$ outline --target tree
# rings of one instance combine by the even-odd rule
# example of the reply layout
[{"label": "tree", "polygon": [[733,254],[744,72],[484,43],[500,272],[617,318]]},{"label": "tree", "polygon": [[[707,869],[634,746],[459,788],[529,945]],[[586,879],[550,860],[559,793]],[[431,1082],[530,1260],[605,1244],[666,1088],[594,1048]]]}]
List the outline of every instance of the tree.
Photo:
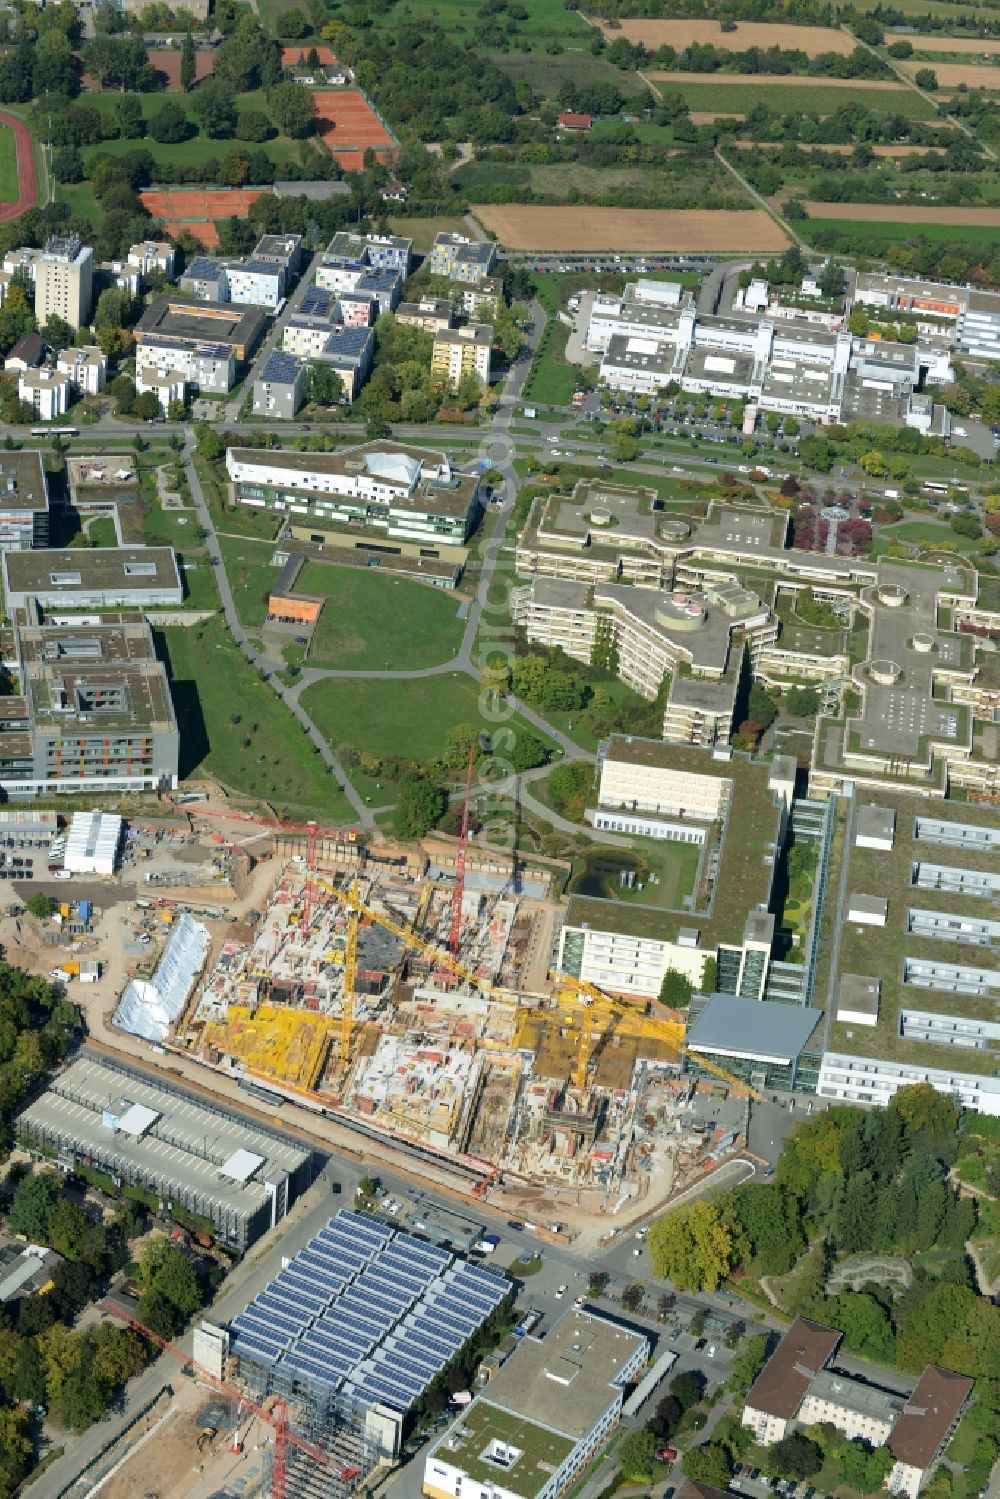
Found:
[{"label": "tree", "polygon": [[818,1473],[823,1463],[824,1456],[821,1447],[802,1432],[793,1432],[770,1447],[769,1454],[770,1463],[779,1475],[798,1481],[807,1480]]},{"label": "tree", "polygon": [[556,765],[547,778],[548,798],[554,808],[572,821],[580,821],[593,784],[593,768],[585,762]]},{"label": "tree", "polygon": [[764,1336],[756,1335],[744,1339],[732,1361],[730,1372],[727,1382],[727,1388],[735,1393],[745,1395],[762,1369],[767,1358],[767,1341]]},{"label": "tree", "polygon": [[233,134],[236,120],[234,88],[221,77],[210,77],[203,80],[192,95],[192,109],[208,136],[216,139],[227,138]]},{"label": "tree", "polygon": [[411,773],[400,782],[393,829],[399,838],[413,839],[422,837],[439,821],[447,805],[447,798],[443,789],[421,776]]},{"label": "tree", "polygon": [[48,920],[55,908],[55,903],[51,897],[36,891],[24,902],[27,913],[39,920]]},{"label": "tree", "polygon": [[935,91],[938,86],[938,82],[936,72],[930,68],[922,68],[916,71],[914,78],[914,82],[919,89],[926,91]]},{"label": "tree", "polygon": [[273,118],[279,129],[293,139],[306,137],[313,132],[315,120],[315,101],[312,92],[301,85],[289,81],[278,84],[267,92],[267,102]]},{"label": "tree", "polygon": [[760,725],[765,730],[772,724],[778,715],[778,707],[759,683],[754,682],[750,689],[748,701],[748,717]]},{"label": "tree", "polygon": [[13,1234],[23,1234],[30,1242],[48,1244],[49,1224],[60,1190],[60,1180],[56,1172],[46,1169],[28,1173],[22,1179],[15,1190],[8,1218],[8,1226]]},{"label": "tree", "polygon": [[275,32],[281,38],[292,41],[305,37],[311,29],[310,23],[306,16],[299,10],[293,9],[280,14],[275,24]]},{"label": "tree", "polygon": [[683,1469],[687,1477],[695,1482],[702,1483],[723,1491],[727,1490],[732,1474],[732,1462],[727,1448],[720,1442],[706,1442],[693,1447],[683,1456]]},{"label": "tree", "polygon": [[314,404],[328,406],[339,404],[344,400],[345,394],[344,382],[339,372],[328,365],[318,362],[309,366],[306,378],[306,400]]},{"label": "tree", "polygon": [[114,88],[140,90],[148,84],[152,75],[145,47],[136,37],[122,37],[99,34],[82,46],[82,57],[85,70],[97,76],[102,89]]},{"label": "tree", "polygon": [[803,717],[815,717],[820,707],[820,695],[814,688],[792,687],[786,695],[786,707],[791,715]]},{"label": "tree", "polygon": [[242,141],[253,143],[261,143],[266,141],[274,135],[275,131],[270,119],[262,110],[246,110],[239,114],[235,129],[236,138]]},{"label": "tree", "polygon": [[58,181],[65,184],[72,184],[82,181],[85,174],[82,154],[76,146],[69,145],[56,148],[52,154],[52,172]]},{"label": "tree", "polygon": [[662,1465],[656,1460],[657,1440],[653,1433],[646,1429],[626,1434],[618,1444],[616,1452],[621,1478],[628,1484],[651,1484],[662,1469]]},{"label": "tree", "polygon": [[67,1260],[77,1260],[86,1250],[88,1242],[88,1227],[85,1212],[79,1204],[67,1198],[59,1198],[52,1209],[48,1223],[48,1245]]},{"label": "tree", "polygon": [[844,1333],[845,1347],[852,1353],[876,1362],[893,1363],[895,1348],[892,1326],[885,1308],[873,1297],[864,1293],[843,1292],[830,1303],[829,1321]]},{"label": "tree", "polygon": [[149,127],[151,137],[159,143],[179,143],[186,139],[188,131],[188,121],[186,112],[179,104],[168,100],[152,118]]},{"label": "tree", "polygon": [[654,1274],[671,1280],[679,1290],[715,1290],[730,1268],[733,1245],[731,1227],[724,1207],[713,1200],[700,1199],[689,1205],[670,1210],[654,1222],[647,1239]]},{"label": "tree", "polygon": [[698,1370],[687,1370],[675,1375],[669,1386],[670,1393],[680,1404],[684,1413],[693,1408],[702,1398],[706,1383],[704,1376]]},{"label": "tree", "polygon": [[180,82],[183,92],[190,92],[196,80],[197,67],[194,41],[192,32],[186,32],[182,45],[180,67]]},{"label": "tree", "polygon": [[107,287],[100,292],[93,318],[95,330],[99,332],[106,327],[125,327],[133,320],[135,313],[135,306],[128,292],[122,288],[114,287]]},{"label": "tree", "polygon": [[133,407],[133,413],[141,419],[147,421],[155,419],[160,413],[160,402],[158,396],[153,391],[148,391],[137,394]]},{"label": "tree", "polygon": [[529,732],[518,731],[514,743],[509,752],[510,762],[515,772],[519,773],[546,764],[550,757],[549,748],[540,737]]},{"label": "tree", "polygon": [[836,1461],[838,1476],[843,1483],[863,1494],[872,1494],[881,1488],[893,1465],[894,1459],[886,1447],[871,1448],[861,1441],[845,1441],[836,1450]]},{"label": "tree", "polygon": [[982,528],[978,519],[974,514],[959,513],[951,516],[950,525],[952,531],[961,536],[971,539],[979,539],[982,535]]},{"label": "tree", "polygon": [[667,969],[662,980],[659,996],[660,1003],[678,1009],[687,1009],[695,986],[687,976],[673,969]]}]

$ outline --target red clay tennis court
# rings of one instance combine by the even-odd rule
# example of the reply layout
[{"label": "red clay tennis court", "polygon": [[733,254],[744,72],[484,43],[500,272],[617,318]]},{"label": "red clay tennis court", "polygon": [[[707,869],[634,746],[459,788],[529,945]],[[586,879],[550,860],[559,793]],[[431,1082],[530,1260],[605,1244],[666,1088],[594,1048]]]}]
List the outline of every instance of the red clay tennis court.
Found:
[{"label": "red clay tennis court", "polygon": [[318,131],[324,143],[345,170],[363,170],[363,154],[370,148],[383,155],[395,147],[395,142],[360,91],[355,89],[314,91]]},{"label": "red clay tennis court", "polygon": [[250,207],[268,188],[228,189],[178,188],[146,191],[140,194],[141,201],[152,216],[163,221],[167,234],[175,236],[187,230],[206,247],[216,247],[220,243],[215,221],[229,217],[245,217]]},{"label": "red clay tennis court", "polygon": [[294,68],[298,66],[300,59],[308,58],[311,52],[315,51],[321,66],[330,66],[336,63],[337,59],[331,48],[326,45],[314,45],[310,43],[301,43],[294,45],[287,45],[282,48],[281,63],[284,68]]}]

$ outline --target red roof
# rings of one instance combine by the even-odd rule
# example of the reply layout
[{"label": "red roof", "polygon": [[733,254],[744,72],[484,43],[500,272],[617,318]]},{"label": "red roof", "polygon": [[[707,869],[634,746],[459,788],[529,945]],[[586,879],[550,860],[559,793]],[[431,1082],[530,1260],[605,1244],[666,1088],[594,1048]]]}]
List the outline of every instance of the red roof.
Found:
[{"label": "red roof", "polygon": [[592,127],[592,115],[565,112],[558,115],[557,125],[564,128],[588,130]]}]

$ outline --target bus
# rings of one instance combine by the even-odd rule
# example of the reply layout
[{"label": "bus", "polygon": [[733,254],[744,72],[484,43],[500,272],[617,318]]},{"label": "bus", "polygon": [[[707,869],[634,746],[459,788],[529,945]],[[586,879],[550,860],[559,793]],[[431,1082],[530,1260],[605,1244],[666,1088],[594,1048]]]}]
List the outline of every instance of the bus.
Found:
[{"label": "bus", "polygon": [[74,427],[35,427],[30,429],[30,436],[35,437],[58,436],[74,437],[78,435],[78,429]]},{"label": "bus", "polygon": [[922,488],[926,491],[935,494],[947,495],[949,488],[949,484],[938,481],[932,481],[928,480],[923,482]]}]

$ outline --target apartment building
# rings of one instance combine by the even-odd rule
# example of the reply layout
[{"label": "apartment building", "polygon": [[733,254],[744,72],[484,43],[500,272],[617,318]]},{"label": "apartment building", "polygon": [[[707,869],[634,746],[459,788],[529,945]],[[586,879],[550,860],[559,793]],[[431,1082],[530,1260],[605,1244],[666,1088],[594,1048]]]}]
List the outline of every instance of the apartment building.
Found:
[{"label": "apartment building", "polygon": [[332,333],[343,327],[343,318],[337,296],[331,291],[312,285],[307,288],[296,310],[289,315],[282,329],[282,348],[285,352],[307,358],[320,355]]},{"label": "apartment building", "polygon": [[305,399],[305,367],[299,359],[280,350],[271,350],[263,369],[253,382],[252,395],[253,414],[284,420],[292,420]]},{"label": "apartment building", "polygon": [[315,282],[318,287],[338,293],[355,290],[359,280],[370,271],[397,271],[404,279],[409,273],[412,256],[412,240],[401,236],[358,235],[347,231],[340,231],[333,238],[320,259],[316,269]]},{"label": "apartment building", "polygon": [[502,278],[498,276],[486,276],[474,284],[463,281],[456,282],[454,292],[460,299],[460,309],[465,316],[473,320],[483,319],[489,321],[494,318],[505,301]]},{"label": "apartment building", "polygon": [[93,253],[91,247],[83,245],[77,235],[54,235],[47,241],[43,253],[35,262],[35,315],[40,327],[51,317],[60,317],[76,329],[89,321],[92,303]]},{"label": "apartment building", "polygon": [[0,552],[47,548],[49,539],[49,498],[47,481],[41,451],[26,451],[19,453],[3,453],[0,457]]},{"label": "apartment building", "polygon": [[175,372],[183,377],[192,388],[222,394],[232,388],[239,368],[250,358],[262,339],[266,324],[265,313],[250,307],[235,307],[212,301],[194,303],[172,301],[168,296],[158,296],[147,306],[135,330],[136,343],[137,388],[144,388],[141,383],[148,374],[161,378]]},{"label": "apartment building", "polygon": [[30,619],[19,613],[14,615],[9,666],[19,682],[20,695],[4,698],[0,710],[0,786],[8,799],[78,792],[158,791],[177,785],[179,736],[165,669],[157,659],[149,627],[139,615],[103,615],[59,622]]},{"label": "apartment building", "polygon": [[369,375],[372,367],[375,349],[375,333],[370,327],[356,328],[339,327],[329,334],[321,351],[315,359],[340,373],[344,387],[346,400],[350,401],[356,398]]},{"label": "apartment building", "polygon": [[147,275],[155,269],[161,272],[169,279],[173,278],[175,266],[175,250],[169,242],[163,242],[147,240],[132,245],[128,252],[127,263],[139,270],[141,274]]},{"label": "apartment building", "polygon": [[138,393],[153,393],[157,398],[161,413],[166,414],[171,404],[175,402],[185,403],[187,391],[186,375],[175,369],[167,367],[162,375],[156,365],[145,369],[137,374],[136,383]]},{"label": "apartment building", "polygon": [[463,546],[480,516],[479,478],[455,474],[447,457],[392,442],[373,442],[337,453],[313,454],[229,448],[226,461],[235,499],[240,504],[287,514],[293,523],[347,528],[358,533],[356,542],[370,551],[397,551],[386,542],[419,542],[434,556],[438,545]]},{"label": "apartment building", "polygon": [[107,360],[99,346],[81,346],[58,352],[56,360],[56,370],[67,377],[74,388],[80,395],[96,396],[105,384],[107,375]]},{"label": "apartment building", "polygon": [[20,399],[32,407],[36,418],[42,421],[49,421],[63,416],[68,408],[72,394],[71,382],[67,375],[46,367],[38,369],[29,369],[20,373],[18,380],[18,394]]},{"label": "apartment building", "polygon": [[886,1484],[891,1492],[915,1499],[952,1437],[975,1385],[973,1380],[931,1364],[908,1396],[843,1371],[835,1362],[843,1334],[800,1317],[790,1327],[748,1393],[741,1423],[752,1430],[757,1443],[771,1445],[795,1429],[821,1423],[832,1425],[848,1439],[888,1447],[895,1461]]},{"label": "apartment building", "polygon": [[180,289],[199,301],[226,303],[230,298],[227,262],[212,256],[194,256],[188,263],[178,282]]},{"label": "apartment building", "polygon": [[175,552],[169,547],[134,547],[4,552],[0,558],[0,569],[8,612],[28,608],[31,603],[44,609],[65,607],[70,609],[173,606],[183,603],[183,588]]},{"label": "apartment building", "polygon": [[454,320],[454,307],[450,300],[430,297],[426,297],[415,303],[401,302],[396,309],[397,322],[404,325],[417,327],[432,334],[451,328]]},{"label": "apartment building", "polygon": [[432,1446],[425,1461],[422,1490],[427,1499],[556,1499],[566,1492],[610,1436],[621,1418],[625,1388],[635,1380],[650,1354],[650,1344],[643,1334],[582,1308],[565,1313],[543,1340],[527,1335],[473,1403],[465,1407]]},{"label": "apartment building", "polygon": [[477,284],[492,273],[497,259],[497,247],[492,241],[475,241],[456,233],[442,232],[435,237],[428,260],[428,267],[432,274],[445,276],[455,281]]},{"label": "apartment building", "polygon": [[460,327],[441,329],[435,334],[432,355],[432,372],[447,379],[451,388],[456,389],[464,376],[471,375],[484,387],[488,385],[490,376],[493,329],[491,325],[479,324],[466,324]]},{"label": "apartment building", "polygon": [[230,262],[226,269],[230,300],[233,304],[261,307],[276,312],[284,299],[288,274],[285,262],[253,255],[246,260],[241,262]]}]

